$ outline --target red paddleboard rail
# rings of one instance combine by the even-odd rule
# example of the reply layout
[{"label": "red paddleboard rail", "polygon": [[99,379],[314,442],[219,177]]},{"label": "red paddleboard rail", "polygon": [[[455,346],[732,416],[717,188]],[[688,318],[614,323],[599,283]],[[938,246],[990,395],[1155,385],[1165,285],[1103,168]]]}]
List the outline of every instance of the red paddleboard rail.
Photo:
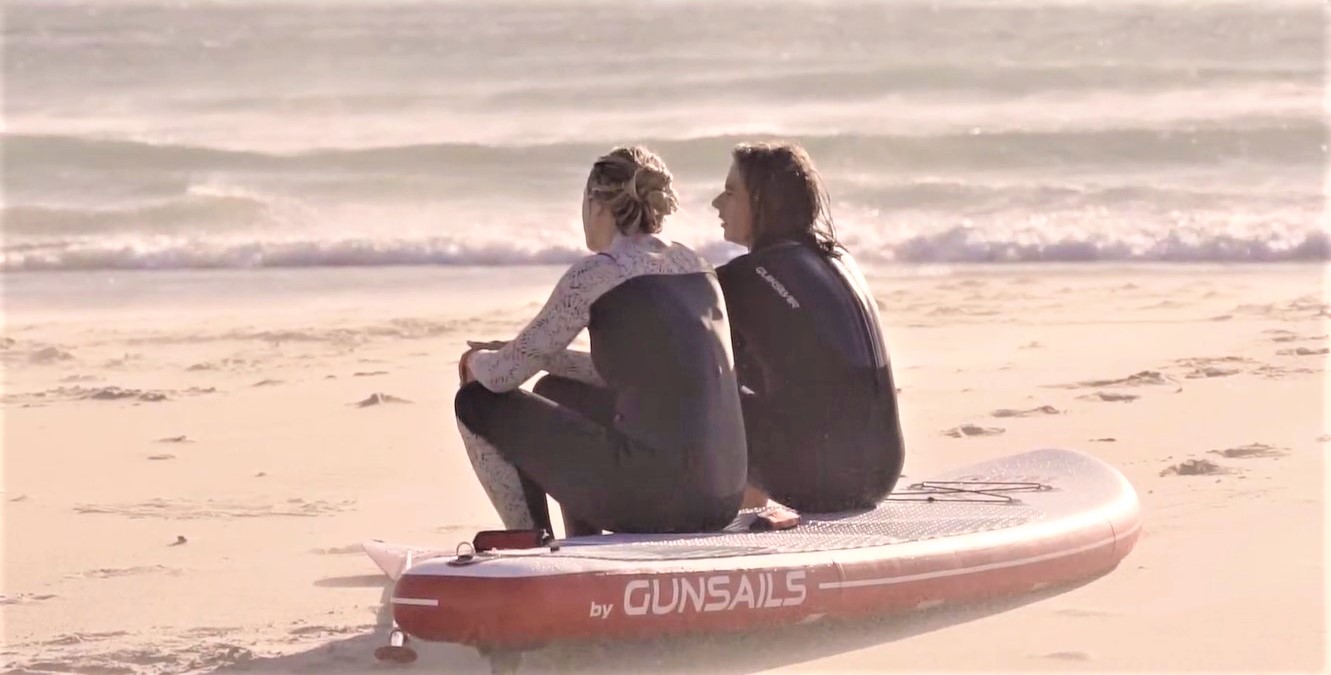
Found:
[{"label": "red paddleboard rail", "polygon": [[660,560],[639,560],[563,557],[545,551],[517,552],[467,566],[451,566],[444,560],[427,561],[408,571],[397,583],[392,602],[397,623],[414,638],[500,648],[523,648],[563,640],[645,637],[676,633],[745,630],[767,625],[805,623],[822,619],[908,611],[1015,595],[1089,579],[1110,572],[1132,550],[1141,528],[1139,504],[1135,493],[1124,479],[1116,498],[1096,508],[1013,527],[919,541],[837,550]]}]

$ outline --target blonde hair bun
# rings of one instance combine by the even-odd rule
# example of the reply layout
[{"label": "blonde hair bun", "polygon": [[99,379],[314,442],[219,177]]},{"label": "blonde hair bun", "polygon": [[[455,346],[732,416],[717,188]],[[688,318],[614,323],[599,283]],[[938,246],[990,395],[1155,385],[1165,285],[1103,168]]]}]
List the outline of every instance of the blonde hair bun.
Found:
[{"label": "blonde hair bun", "polygon": [[588,179],[588,192],[593,198],[610,207],[615,218],[617,229],[626,234],[637,232],[653,233],[660,232],[663,218],[678,210],[678,201],[671,184],[673,179],[664,162],[654,153],[641,146],[617,148],[597,160]]}]

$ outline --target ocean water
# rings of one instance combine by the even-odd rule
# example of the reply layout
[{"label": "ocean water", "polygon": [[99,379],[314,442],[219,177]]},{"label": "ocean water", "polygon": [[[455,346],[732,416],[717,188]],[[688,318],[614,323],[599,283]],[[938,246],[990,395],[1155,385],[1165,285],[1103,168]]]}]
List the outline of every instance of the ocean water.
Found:
[{"label": "ocean water", "polygon": [[807,146],[827,181],[841,237],[868,264],[1127,261],[1276,263],[1331,259],[1326,217],[1326,9],[1315,0],[886,0],[796,0],[595,2],[562,0],[7,0],[4,6],[3,236],[0,271],[18,273],[329,267],[560,265],[582,254],[578,216],[582,185],[593,158],[619,144],[642,143],[661,153],[674,172],[683,207],[666,232],[722,262],[738,250],[724,243],[710,202],[723,180],[736,142],[788,137]]}]

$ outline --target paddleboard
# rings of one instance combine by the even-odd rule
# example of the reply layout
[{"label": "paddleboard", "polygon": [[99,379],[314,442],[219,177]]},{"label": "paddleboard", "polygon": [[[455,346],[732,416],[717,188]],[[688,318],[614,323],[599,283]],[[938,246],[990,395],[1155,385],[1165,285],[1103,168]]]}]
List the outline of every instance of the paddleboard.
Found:
[{"label": "paddleboard", "polygon": [[1073,450],[1045,449],[1013,455],[949,471],[922,481],[905,481],[875,509],[849,513],[803,514],[803,524],[788,531],[751,532],[754,513],[746,510],[723,532],[680,535],[612,534],[564,539],[554,546],[459,556],[456,548],[411,547],[376,540],[364,543],[365,551],[395,583],[392,599],[394,619],[406,634],[419,639],[474,645],[486,650],[522,649],[555,641],[657,636],[675,633],[750,629],[765,625],[806,623],[828,618],[912,610],[1012,595],[1085,580],[1111,571],[1132,550],[1141,528],[1138,495],[1121,473],[1095,457]]}]

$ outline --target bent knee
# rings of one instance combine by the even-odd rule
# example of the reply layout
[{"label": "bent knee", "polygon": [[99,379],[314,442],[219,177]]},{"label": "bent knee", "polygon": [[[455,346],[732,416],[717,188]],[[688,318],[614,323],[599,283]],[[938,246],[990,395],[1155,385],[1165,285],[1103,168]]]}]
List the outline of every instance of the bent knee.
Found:
[{"label": "bent knee", "polygon": [[455,396],[454,403],[455,415],[459,421],[474,433],[482,434],[484,430],[487,408],[492,404],[495,395],[478,382],[472,382],[460,388]]},{"label": "bent knee", "polygon": [[557,386],[555,380],[560,379],[554,375],[546,374],[538,379],[533,385],[532,390],[535,393],[542,396],[546,396],[549,391]]},{"label": "bent knee", "polygon": [[567,390],[569,384],[573,382],[567,378],[551,374],[546,374],[539,379],[533,386],[532,391],[541,396],[553,400],[560,400],[560,393]]}]

